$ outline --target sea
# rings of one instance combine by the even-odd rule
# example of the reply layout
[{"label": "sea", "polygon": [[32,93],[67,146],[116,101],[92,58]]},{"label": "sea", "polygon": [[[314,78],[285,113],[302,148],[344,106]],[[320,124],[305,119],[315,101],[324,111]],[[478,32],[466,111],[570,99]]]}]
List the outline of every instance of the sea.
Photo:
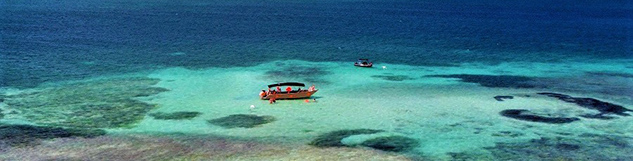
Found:
[{"label": "sea", "polygon": [[[6,0],[0,3],[0,160],[633,160],[633,61],[633,2],[624,0],[579,0],[575,1],[517,0],[322,0],[201,0],[179,1],[157,0]],[[316,86],[318,92],[306,99],[279,100],[274,104],[257,96],[267,85],[281,82],[297,82]],[[374,63],[372,68],[354,67],[353,63],[362,58]]]}]

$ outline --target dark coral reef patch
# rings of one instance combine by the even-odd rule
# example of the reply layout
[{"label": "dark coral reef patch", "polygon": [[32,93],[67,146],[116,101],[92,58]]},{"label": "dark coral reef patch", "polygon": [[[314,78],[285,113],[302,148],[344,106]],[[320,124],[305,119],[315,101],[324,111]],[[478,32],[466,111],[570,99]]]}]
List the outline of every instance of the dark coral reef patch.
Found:
[{"label": "dark coral reef patch", "polygon": [[604,116],[602,115],[606,114],[614,114],[622,116],[631,116],[625,112],[633,111],[622,106],[602,101],[592,98],[587,98],[573,97],[568,95],[556,93],[546,92],[538,93],[538,94],[556,98],[565,102],[574,103],[579,106],[584,107],[590,109],[597,110],[601,113],[594,115],[584,115],[583,117],[589,118],[610,119],[612,117]]},{"label": "dark coral reef patch", "polygon": [[495,146],[483,148],[490,153],[486,154],[478,153],[470,151],[457,153],[448,153],[452,158],[452,160],[537,160],[631,160],[633,154],[628,143],[632,138],[625,136],[594,134],[582,134],[578,136],[558,137],[543,137],[521,142],[498,142]]},{"label": "dark coral reef patch", "polygon": [[156,105],[143,102],[136,99],[138,97],[142,97],[154,95],[169,90],[162,88],[152,87],[161,80],[143,77],[132,77],[130,78],[122,78],[106,79],[44,87],[36,89],[30,92],[24,92],[19,94],[6,96],[6,100],[7,108],[17,111],[21,117],[38,124],[71,127],[94,128],[107,128],[126,127],[131,126],[143,118]]},{"label": "dark coral reef patch", "polygon": [[281,70],[272,70],[265,72],[268,77],[278,82],[281,82],[289,80],[296,79],[300,78],[310,83],[314,83],[325,84],[330,83],[327,81],[322,79],[322,76],[330,74],[332,72],[327,71],[322,68],[314,67],[310,67],[298,65],[289,65],[283,64]]},{"label": "dark coral reef patch", "polygon": [[284,68],[281,70],[274,70],[268,71],[264,74],[266,74],[273,77],[316,77],[325,75],[331,73],[326,71],[325,71],[320,68],[315,67],[295,66],[291,66]]},{"label": "dark coral reef patch", "polygon": [[272,122],[276,120],[274,117],[270,116],[260,116],[256,115],[240,114],[234,114],[236,115],[232,115],[220,118],[209,120],[207,121],[211,124],[219,126],[226,128],[251,128],[255,127]]},{"label": "dark coral reef patch", "polygon": [[482,86],[487,87],[491,87],[514,88],[535,88],[539,86],[536,83],[536,78],[530,77],[521,76],[505,75],[485,75],[463,74],[454,74],[450,75],[429,75],[425,77],[455,78],[459,78],[463,82],[472,83],[476,83]]},{"label": "dark coral reef patch", "polygon": [[0,144],[3,144],[11,146],[19,146],[34,145],[38,144],[40,139],[50,139],[54,138],[75,137],[84,137],[86,138],[98,136],[107,134],[104,130],[94,129],[67,128],[51,127],[39,126],[25,125],[0,125]]},{"label": "dark coral reef patch", "polygon": [[629,136],[608,135],[601,134],[584,133],[577,136],[584,139],[590,139],[594,142],[598,143],[605,146],[610,146],[621,149],[630,149],[632,148],[631,144],[633,141],[633,137]]},{"label": "dark coral reef patch", "polygon": [[202,113],[198,112],[189,112],[183,111],[181,112],[166,113],[158,112],[154,113],[150,113],[149,116],[151,116],[155,119],[164,120],[177,120],[192,119],[200,115]]},{"label": "dark coral reef patch", "polygon": [[402,81],[409,80],[413,80],[415,79],[405,75],[372,75],[371,77],[385,80],[392,81]]},{"label": "dark coral reef patch", "polygon": [[524,134],[520,132],[516,131],[501,131],[491,134],[491,136],[498,137],[509,137],[513,138],[521,136],[525,135]]},{"label": "dark coral reef patch", "polygon": [[[382,136],[370,139],[364,141],[359,145],[371,148],[384,151],[398,152],[410,150],[414,148],[419,145],[417,140],[402,136]],[[365,129],[352,129],[348,130],[339,130],[319,135],[318,137],[308,144],[317,147],[353,147],[358,145],[348,145],[341,142],[344,138],[356,135],[362,135],[373,134],[383,132],[383,130]]]},{"label": "dark coral reef patch", "polygon": [[614,140],[630,140],[630,138],[626,138],[615,136],[600,136],[598,137],[592,137],[582,138],[572,137],[568,138],[564,137],[552,137],[554,138],[543,137],[539,139],[534,139],[526,142],[506,143],[497,143],[495,147],[484,148],[491,153],[496,160],[630,160],[633,156],[629,148],[622,148],[622,146],[605,143],[601,140],[605,137],[611,138]]},{"label": "dark coral reef patch", "polygon": [[504,99],[512,99],[515,97],[511,96],[495,96],[494,99],[498,101],[504,101]]},{"label": "dark coral reef patch", "polygon": [[586,72],[587,75],[600,76],[617,77],[629,78],[633,78],[633,74],[623,73],[606,72]]},{"label": "dark coral reef patch", "polygon": [[372,148],[381,150],[386,151],[398,152],[405,151],[412,149],[415,147],[419,144],[417,140],[406,137],[400,136],[388,136],[384,137],[379,137],[367,140],[360,144],[363,146],[370,147]]},{"label": "dark coral reef patch", "polygon": [[383,130],[363,129],[352,129],[350,130],[340,130],[334,131],[320,135],[315,139],[311,142],[308,144],[310,145],[318,147],[341,147],[348,146],[341,142],[341,140],[347,137],[355,135],[368,134],[372,134],[376,133],[383,132]]},{"label": "dark coral reef patch", "polygon": [[534,122],[538,122],[554,124],[560,124],[569,123],[580,120],[580,119],[572,117],[571,118],[563,117],[551,117],[541,116],[534,114],[530,113],[528,110],[520,109],[507,109],[509,110],[504,110],[500,112],[501,115],[507,117],[515,119]]}]

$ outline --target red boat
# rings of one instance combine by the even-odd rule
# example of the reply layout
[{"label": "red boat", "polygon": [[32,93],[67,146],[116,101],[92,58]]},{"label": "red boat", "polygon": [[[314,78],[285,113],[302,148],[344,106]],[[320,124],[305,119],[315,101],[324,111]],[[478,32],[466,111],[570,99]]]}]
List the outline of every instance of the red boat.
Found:
[{"label": "red boat", "polygon": [[358,59],[358,61],[354,63],[354,66],[361,67],[372,67],[373,65],[373,64],[371,61],[370,63],[368,59]]},{"label": "red boat", "polygon": [[[284,82],[282,83],[272,84],[268,85],[268,91],[264,91],[260,92],[260,98],[266,100],[273,98],[276,99],[297,99],[308,98],[319,90],[315,89],[314,85],[312,86],[307,89],[301,89],[301,87],[305,87],[305,84],[296,82]],[[280,86],[287,86],[284,91],[281,90]],[[275,89],[270,89],[274,87],[278,87]],[[293,88],[292,87],[296,87],[296,90]]]}]

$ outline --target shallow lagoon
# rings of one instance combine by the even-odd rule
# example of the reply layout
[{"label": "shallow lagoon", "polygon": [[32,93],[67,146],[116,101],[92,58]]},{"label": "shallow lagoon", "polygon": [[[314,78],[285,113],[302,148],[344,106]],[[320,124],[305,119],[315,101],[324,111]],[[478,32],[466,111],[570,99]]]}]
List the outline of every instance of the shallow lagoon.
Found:
[{"label": "shallow lagoon", "polygon": [[[588,74],[605,73],[621,73],[614,76],[603,76],[629,83],[631,78],[620,76],[631,74],[619,72],[627,65],[610,63],[604,68],[599,63],[541,64],[503,64],[496,66],[484,66],[468,64],[460,67],[417,67],[404,65],[378,64],[379,68],[357,68],[346,62],[311,62],[291,60],[272,62],[250,67],[194,69],[170,68],[153,71],[146,75],[147,80],[161,80],[145,89],[164,89],[157,93],[142,95],[133,98],[155,107],[145,113],[142,118],[132,125],[119,128],[102,127],[108,134],[92,139],[69,139],[75,144],[92,146],[110,143],[97,141],[104,139],[140,139],[141,144],[152,144],[152,136],[181,146],[190,146],[186,143],[178,142],[179,138],[192,138],[201,144],[212,144],[220,138],[231,145],[254,144],[253,152],[244,152],[258,159],[268,144],[280,144],[281,149],[341,149],[351,148],[360,150],[341,150],[338,155],[365,153],[382,157],[394,157],[402,154],[405,158],[426,160],[503,158],[508,159],[528,158],[539,159],[576,159],[588,157],[594,159],[619,159],[630,158],[629,152],[633,133],[630,116],[607,114],[611,119],[586,118],[581,115],[600,113],[595,110],[543,95],[538,92],[560,92],[576,97],[589,97],[630,108],[633,104],[629,96],[604,94],[601,89],[580,90],[557,85],[556,80],[579,79]],[[320,91],[312,97],[317,101],[291,100],[281,100],[274,104],[258,99],[257,94],[267,84],[281,80],[298,81],[316,85]],[[47,88],[62,88],[66,85],[77,87],[72,83],[15,91],[5,96],[5,102],[2,106],[5,113],[4,120],[19,120],[42,124],[39,120],[27,118],[21,108],[9,104],[20,99],[22,93],[33,91],[47,92]],[[473,81],[465,82],[458,78],[434,77],[438,75],[450,75],[459,73],[497,78],[501,75],[527,77],[534,88],[520,88],[504,87],[509,83],[524,83],[514,79],[484,79],[486,84],[496,84],[492,80],[496,80],[499,87],[485,87]],[[501,112],[510,109],[529,110],[530,114],[544,117],[579,118],[573,122],[556,124],[505,117]],[[266,117],[268,121],[248,126],[219,126],[209,122],[232,115],[259,116]],[[377,131],[366,133],[351,133],[332,138],[343,146],[311,146],[317,138],[331,132],[355,129],[372,129]],[[197,116],[186,119],[155,119],[150,113],[175,113],[180,112],[200,112]],[[26,150],[18,146],[5,149],[8,158],[27,156],[46,158],[55,156],[22,153]],[[45,150],[60,139],[47,139],[30,150]],[[247,124],[261,119],[238,117],[229,122],[239,123],[244,118]],[[393,153],[383,147],[399,147],[401,143],[410,146]],[[570,71],[578,66],[596,67],[562,73],[553,73],[548,71]],[[195,153],[184,152],[175,158],[188,158]],[[380,138],[409,139],[413,141],[388,141]],[[514,96],[500,101],[494,98],[499,95]],[[271,153],[283,159],[289,155],[283,150],[281,154]],[[177,153],[172,149],[154,148],[169,153]],[[316,155],[311,152],[303,151],[296,155]],[[131,90],[120,90],[121,95],[135,92]],[[403,80],[377,76],[407,77]],[[49,125],[73,126],[73,124],[54,123]],[[605,87],[622,85],[603,82]],[[120,78],[100,78],[117,82]],[[136,152],[152,156],[153,152]],[[549,64],[550,68],[534,68]],[[373,147],[367,146],[373,138]],[[229,148],[223,153],[231,153]],[[604,154],[603,150],[614,154]]]}]

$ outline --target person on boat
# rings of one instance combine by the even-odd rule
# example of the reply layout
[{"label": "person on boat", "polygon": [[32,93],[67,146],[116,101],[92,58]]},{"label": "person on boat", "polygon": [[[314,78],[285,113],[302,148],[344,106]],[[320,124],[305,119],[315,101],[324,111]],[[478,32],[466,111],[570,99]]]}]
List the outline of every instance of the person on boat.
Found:
[{"label": "person on boat", "polygon": [[277,85],[276,90],[279,92],[281,92],[281,88],[278,86]]},{"label": "person on boat", "polygon": [[265,91],[266,90],[262,90],[259,95],[262,97],[265,97],[267,95]]},{"label": "person on boat", "polygon": [[275,94],[272,98],[272,102],[275,103],[276,103],[276,101],[277,95]]},{"label": "person on boat", "polygon": [[276,94],[272,94],[271,96],[270,94],[269,103],[271,104],[276,103]]},{"label": "person on boat", "polygon": [[293,90],[292,89],[289,85],[286,89],[287,93],[289,93]]},{"label": "person on boat", "polygon": [[311,92],[315,90],[315,85],[311,85],[313,86],[309,87],[308,91]]}]

